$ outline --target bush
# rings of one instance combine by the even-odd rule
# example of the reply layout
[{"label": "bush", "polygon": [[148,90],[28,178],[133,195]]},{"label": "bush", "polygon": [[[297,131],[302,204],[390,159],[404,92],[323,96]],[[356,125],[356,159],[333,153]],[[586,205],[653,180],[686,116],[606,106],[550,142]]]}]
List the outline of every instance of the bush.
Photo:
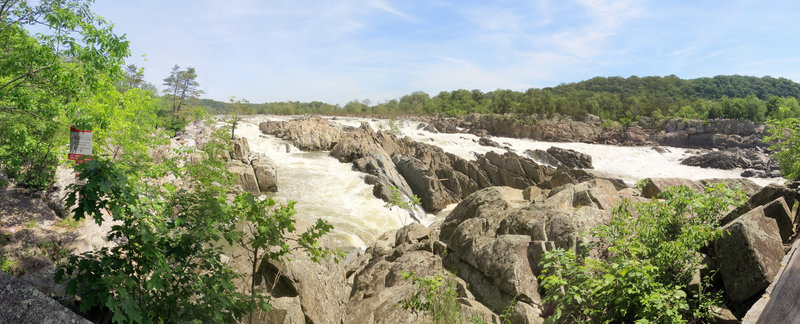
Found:
[{"label": "bush", "polygon": [[409,273],[403,273],[403,278],[412,281],[418,288],[411,297],[400,302],[400,305],[405,309],[424,312],[432,316],[435,323],[453,323],[460,322],[460,305],[457,300],[458,295],[455,288],[455,280],[449,276],[444,277],[440,274],[436,274],[432,276],[424,277],[416,276],[413,272]]},{"label": "bush", "polygon": [[718,296],[709,292],[705,284],[699,293],[689,291],[686,286],[702,263],[702,253],[710,242],[724,234],[718,228],[719,219],[727,212],[729,206],[739,204],[744,200],[743,192],[730,190],[721,184],[707,188],[704,193],[697,193],[685,187],[670,188],[661,194],[662,199],[634,205],[639,216],[634,218],[629,211],[630,203],[626,201],[616,208],[610,224],[596,227],[589,233],[597,240],[590,247],[602,257],[589,257],[585,251],[579,255],[573,250],[556,249],[545,254],[540,264],[542,270],[540,284],[545,293],[544,303],[555,307],[552,319],[558,322],[681,322],[708,319]]}]

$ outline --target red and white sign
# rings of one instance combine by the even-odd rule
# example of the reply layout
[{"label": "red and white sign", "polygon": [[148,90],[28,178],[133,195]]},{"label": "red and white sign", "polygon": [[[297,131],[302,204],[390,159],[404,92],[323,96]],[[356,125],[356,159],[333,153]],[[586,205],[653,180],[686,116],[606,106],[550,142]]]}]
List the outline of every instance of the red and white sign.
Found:
[{"label": "red and white sign", "polygon": [[74,160],[78,163],[83,163],[89,160],[92,160],[92,130],[79,130],[74,127],[70,127],[70,147],[68,157],[69,160]]}]

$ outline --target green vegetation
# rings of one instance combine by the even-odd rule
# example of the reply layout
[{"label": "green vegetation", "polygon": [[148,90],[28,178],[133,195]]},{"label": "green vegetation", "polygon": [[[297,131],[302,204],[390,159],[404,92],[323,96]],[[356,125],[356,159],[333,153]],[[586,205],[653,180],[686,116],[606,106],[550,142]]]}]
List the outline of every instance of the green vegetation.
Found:
[{"label": "green vegetation", "polygon": [[[765,142],[772,143],[770,149],[774,150],[772,157],[779,162],[783,177],[790,180],[800,180],[800,118],[793,117],[791,118],[773,118],[768,121],[769,126],[767,129],[768,136],[765,137]],[[783,115],[787,112],[788,108],[781,108],[778,115]]]},{"label": "green vegetation", "polygon": [[[273,199],[259,200],[250,193],[242,193],[235,198],[232,213],[245,221],[245,231],[236,235],[241,235],[237,241],[238,245],[247,251],[251,267],[249,293],[250,304],[265,310],[269,309],[264,296],[257,291],[256,285],[257,279],[255,275],[260,264],[268,260],[283,260],[291,251],[288,242],[287,234],[295,231],[293,216],[297,213],[294,208],[295,202],[289,201],[287,205],[277,206]],[[321,248],[319,244],[319,239],[334,228],[319,218],[316,223],[294,240],[301,247],[307,252],[313,262],[319,262],[332,256],[336,262],[343,256],[341,251],[333,251]],[[248,321],[252,324],[252,313]]]},{"label": "green vegetation", "polygon": [[458,297],[455,280],[449,275],[444,277],[440,274],[426,277],[421,277],[417,276],[412,272],[403,273],[403,279],[411,280],[418,289],[414,292],[412,296],[400,302],[399,305],[405,309],[409,310],[420,311],[429,314],[437,324],[442,323],[456,323],[461,322],[460,315],[460,305],[457,299]]},{"label": "green vegetation", "polygon": [[[443,91],[434,96],[420,91],[381,103],[371,104],[369,100],[352,100],[342,107],[318,102],[279,102],[248,105],[255,114],[363,114],[378,115],[443,114],[451,116],[458,116],[470,113],[527,114],[552,115],[556,113],[582,119],[591,114],[616,123],[607,123],[605,127],[628,126],[641,117],[649,117],[656,120],[675,119],[706,119],[721,118],[744,119],[761,122],[769,118],[800,117],[800,84],[784,78],[737,76],[717,76],[712,78],[682,79],[673,75],[664,77],[597,77],[589,80],[540,89],[532,88],[522,92],[502,89],[489,92],[462,89],[451,91]],[[202,99],[198,104],[212,114],[226,114],[231,108],[231,104]]]},{"label": "green vegetation", "polygon": [[[77,219],[91,217],[98,224],[109,220],[103,218],[103,211],[120,224],[112,228],[108,239],[121,239],[119,245],[71,256],[64,266],[59,268],[56,277],[57,281],[67,281],[67,291],[81,297],[81,312],[95,308],[109,309],[115,322],[236,322],[256,308],[270,310],[265,296],[255,289],[254,280],[248,294],[239,291],[233,281],[243,276],[234,272],[224,260],[223,249],[237,243],[246,247],[255,266],[266,259],[281,260],[289,251],[288,234],[294,232],[293,203],[273,209],[275,202],[271,200],[259,201],[249,194],[239,194],[231,205],[227,201],[234,182],[223,157],[230,150],[227,129],[221,128],[214,132],[214,140],[205,144],[202,149],[205,160],[180,163],[190,152],[180,152],[171,158],[166,158],[162,164],[136,171],[120,167],[114,162],[100,158],[76,167],[84,184],[71,186],[67,201]],[[317,240],[333,228],[322,220],[295,239],[316,261],[333,253],[319,247]],[[159,186],[150,179],[173,175],[177,181]],[[241,231],[238,224],[244,224],[249,231]]]},{"label": "green vegetation", "polygon": [[[712,305],[718,302],[719,296],[707,289],[711,275],[706,275],[699,288],[691,289],[687,285],[702,265],[702,253],[712,241],[724,234],[718,227],[719,220],[728,210],[728,206],[740,204],[744,199],[743,193],[730,190],[721,184],[707,188],[704,193],[697,193],[685,187],[670,188],[661,194],[662,199],[634,205],[639,217],[632,216],[627,201],[616,208],[611,224],[594,228],[590,233],[598,241],[578,251],[559,249],[547,252],[541,262],[540,286],[544,289],[544,303],[552,305],[556,308],[550,317],[556,322],[687,322],[709,320]],[[599,254],[588,255],[589,250]]]}]

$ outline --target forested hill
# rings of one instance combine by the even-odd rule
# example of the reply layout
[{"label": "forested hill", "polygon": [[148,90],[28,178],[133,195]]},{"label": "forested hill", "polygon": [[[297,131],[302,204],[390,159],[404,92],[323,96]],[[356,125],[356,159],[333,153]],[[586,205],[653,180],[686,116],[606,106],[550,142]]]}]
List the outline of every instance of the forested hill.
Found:
[{"label": "forested hill", "polygon": [[[319,102],[285,102],[244,105],[240,107],[241,113],[263,113],[286,114],[314,113],[331,114],[343,113],[352,114],[434,114],[443,113],[454,116],[470,113],[519,113],[548,115],[557,113],[581,119],[590,113],[611,120],[625,122],[645,117],[658,119],[679,118],[689,119],[728,118],[761,121],[771,117],[800,117],[800,106],[797,101],[800,96],[800,84],[784,78],[741,76],[737,75],[708,78],[684,79],[671,75],[664,77],[655,76],[643,77],[596,77],[588,80],[545,88],[531,88],[526,91],[498,90],[487,92],[461,89],[441,92],[433,96],[420,91],[380,103],[371,103],[367,100],[353,100],[343,107]],[[198,103],[212,114],[228,113],[233,105],[211,100],[203,100]]]},{"label": "forested hill", "polygon": [[724,97],[735,98],[744,98],[750,96],[755,96],[760,99],[766,100],[773,96],[782,97],[800,97],[800,84],[785,78],[742,76],[737,75],[729,76],[722,75],[711,78],[682,79],[674,75],[663,77],[656,76],[642,77],[632,76],[628,78],[616,77],[598,77],[575,83],[563,84],[549,89],[555,94],[562,95],[577,91],[603,92],[624,94],[633,96],[647,94],[663,97],[671,97],[691,99],[701,99],[718,100]]}]

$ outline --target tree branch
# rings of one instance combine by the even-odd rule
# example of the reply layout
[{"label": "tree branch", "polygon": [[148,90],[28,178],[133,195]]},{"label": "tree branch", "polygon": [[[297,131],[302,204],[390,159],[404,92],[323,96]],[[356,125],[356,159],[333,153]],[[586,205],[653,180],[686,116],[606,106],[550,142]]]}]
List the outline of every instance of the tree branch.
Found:
[{"label": "tree branch", "polygon": [[0,86],[0,91],[1,91],[11,84],[16,82],[27,77],[30,77],[39,72],[43,70],[51,67],[55,65],[57,63],[53,63],[49,64],[28,72],[23,74]]},{"label": "tree branch", "polygon": [[6,106],[0,106],[0,111],[12,111],[14,110],[23,112],[43,121],[49,122],[60,125],[66,127],[70,127],[67,125],[65,125],[55,121],[51,119],[45,118],[37,114],[27,110],[21,108]]}]

